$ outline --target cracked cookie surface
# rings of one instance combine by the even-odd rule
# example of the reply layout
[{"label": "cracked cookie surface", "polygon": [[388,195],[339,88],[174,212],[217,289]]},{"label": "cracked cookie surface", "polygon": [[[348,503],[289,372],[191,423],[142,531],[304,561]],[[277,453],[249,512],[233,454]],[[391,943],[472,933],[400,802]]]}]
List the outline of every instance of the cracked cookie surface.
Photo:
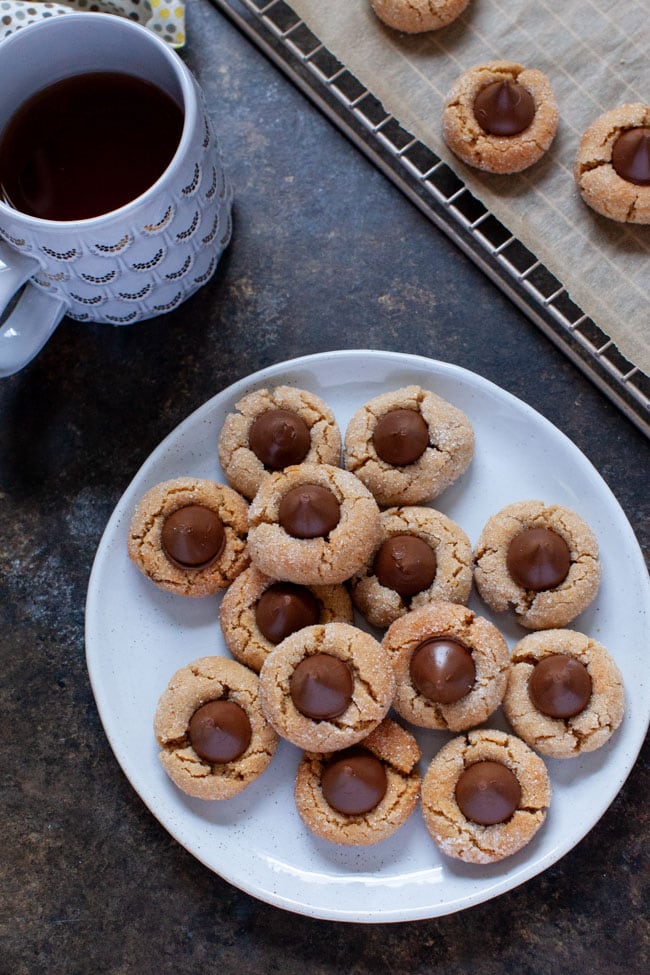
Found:
[{"label": "cracked cookie surface", "polygon": [[[481,170],[498,174],[519,172],[533,165],[547,152],[555,136],[559,119],[557,103],[548,77],[537,69],[529,69],[517,63],[505,61],[494,61],[469,69],[458,78],[446,97],[442,120],[443,136],[450,149],[466,164]],[[514,83],[523,87],[533,98],[535,109],[533,120],[524,130],[515,135],[496,135],[488,133],[479,123],[474,112],[474,101],[481,90],[496,82]]]},{"label": "cracked cookie surface", "polygon": [[[544,822],[551,799],[551,785],[543,760],[517,737],[495,730],[472,731],[449,742],[437,753],[423,777],[421,806],[425,825],[438,848],[446,855],[467,862],[481,864],[496,862],[517,852],[527,845]],[[519,783],[521,794],[517,808],[506,821],[485,825],[470,820],[462,812],[456,798],[456,786],[463,772],[471,766],[484,761],[499,763],[511,771]]]},{"label": "cracked cookie surface", "polygon": [[331,842],[344,845],[369,846],[386,839],[405,823],[415,809],[420,796],[421,778],[417,766],[420,756],[420,750],[413,736],[393,720],[386,718],[360,745],[382,762],[386,776],[386,791],[379,804],[369,811],[361,814],[347,815],[332,807],[324,796],[322,785],[323,770],[336,753],[323,754],[308,752],[304,755],[298,767],[295,786],[295,800],[298,813],[307,827],[318,836]]},{"label": "cracked cookie surface", "polygon": [[[263,594],[276,584],[276,580],[262,573],[254,566],[250,566],[233,582],[224,595],[220,609],[220,624],[227,647],[235,658],[258,673],[267,656],[278,646],[263,634],[256,621],[256,606]],[[346,589],[341,585],[307,587],[320,605],[319,623],[340,622],[352,623],[353,615],[351,599]]]},{"label": "cracked cookie surface", "polygon": [[[597,539],[591,529],[577,513],[561,505],[547,504],[537,500],[516,502],[508,505],[488,520],[475,547],[474,559],[475,563],[474,579],[480,596],[489,607],[497,612],[505,612],[512,606],[519,623],[529,629],[551,629],[565,626],[574,619],[592,602],[599,588],[601,573]],[[569,549],[570,563],[565,579],[557,586],[539,591],[532,591],[517,583],[510,573],[507,562],[509,545],[520,532],[533,529],[548,529],[562,538]]]},{"label": "cracked cookie surface", "polygon": [[650,105],[642,103],[626,103],[599,116],[583,133],[574,164],[574,177],[583,200],[596,212],[614,221],[641,224],[650,224],[650,185],[638,185],[623,178],[617,173],[612,164],[612,156],[615,144],[621,134],[635,128],[650,128]]},{"label": "cracked cookie surface", "polygon": [[[384,510],[380,516],[380,535],[368,561],[350,581],[353,603],[372,625],[385,628],[408,612],[434,601],[442,601],[465,604],[469,598],[472,581],[472,552],[470,542],[464,531],[446,515],[431,508],[416,506],[402,506]],[[376,574],[374,563],[383,542],[401,536],[412,536],[425,542],[435,557],[435,574],[429,586],[413,595],[402,595],[394,589],[382,584]]]},{"label": "cracked cookie surface", "polygon": [[[217,656],[201,658],[177,671],[159,700],[154,719],[154,732],[161,749],[159,757],[165,772],[178,788],[194,797],[207,800],[230,798],[240,793],[268,767],[277,746],[278,737],[264,716],[259,703],[259,681],[257,675],[236,661]],[[223,763],[212,763],[199,756],[190,743],[188,729],[193,714],[205,703],[219,700],[232,701],[244,710],[252,728],[249,746],[236,760]]]},{"label": "cracked cookie surface", "polygon": [[[357,477],[347,471],[325,464],[301,464],[271,475],[262,484],[249,509],[248,551],[252,562],[264,573],[277,579],[308,585],[329,585],[343,582],[356,572],[366,560],[375,543],[379,530],[379,508],[371,493]],[[312,538],[297,538],[288,533],[279,521],[281,504],[288,493],[304,485],[329,489],[339,504],[339,521],[326,535]]]},{"label": "cracked cookie surface", "polygon": [[[227,587],[250,562],[246,548],[248,524],[248,506],[245,500],[230,487],[206,479],[180,477],[155,485],[137,502],[128,531],[127,548],[129,556],[139,570],[161,589],[185,596],[200,597],[213,594]],[[163,546],[163,530],[167,519],[176,512],[191,506],[203,506],[218,516],[224,531],[224,543],[222,551],[214,561],[203,567],[184,566],[174,562],[167,555]]]},{"label": "cracked cookie surface", "polygon": [[[622,722],[625,708],[624,691],[621,674],[614,660],[602,644],[588,636],[572,630],[559,629],[529,634],[514,647],[507,689],[503,704],[505,714],[516,733],[535,750],[553,758],[568,758],[597,749],[606,743]],[[529,682],[539,662],[556,655],[567,657],[580,662],[586,669],[591,681],[591,692],[586,706],[575,715],[568,717],[553,717],[540,711],[533,702],[529,689]]]},{"label": "cracked cookie surface", "polygon": [[[395,687],[395,680],[389,658],[379,643],[370,635],[349,624],[335,622],[303,628],[285,639],[267,657],[260,672],[260,695],[264,713],[278,734],[299,747],[314,752],[334,751],[354,745],[369,734],[385,717],[392,703]],[[327,721],[309,717],[298,709],[292,697],[291,682],[297,667],[308,658],[322,654],[336,658],[347,666],[351,672],[352,682],[349,705],[337,716]]]},{"label": "cracked cookie surface", "polygon": [[307,452],[300,462],[309,463],[324,463],[336,466],[340,463],[341,449],[341,435],[335,417],[328,405],[319,397],[308,391],[288,386],[279,386],[274,388],[255,391],[236,402],[236,411],[227,415],[219,437],[218,448],[220,463],[229,483],[246,498],[253,499],[269,470],[251,447],[249,441],[249,434],[254,421],[264,414],[277,410],[289,411],[303,419],[309,431],[309,442]]},{"label": "cracked cookie surface", "polygon": [[[396,679],[396,689],[393,707],[399,715],[416,726],[439,730],[462,731],[485,721],[501,704],[507,686],[510,655],[506,641],[493,624],[467,608],[450,603],[439,602],[413,611],[402,617],[389,627],[382,642],[391,659]],[[420,691],[414,681],[411,668],[413,657],[420,646],[432,640],[454,641],[470,653],[475,675],[471,689],[457,700],[445,703],[433,700]]]},{"label": "cracked cookie surface", "polygon": [[[468,417],[460,410],[439,396],[416,385],[378,395],[360,407],[351,418],[345,433],[344,460],[346,469],[354,473],[368,488],[381,506],[416,505],[435,498],[459,478],[469,467],[474,451],[474,432]],[[410,411],[421,416],[428,430],[428,443],[419,457],[413,462],[403,465],[389,463],[380,457],[373,442],[373,437],[379,421],[389,414],[401,410]]]},{"label": "cracked cookie surface", "polygon": [[371,0],[372,6],[377,16],[387,25],[399,31],[410,33],[420,33],[439,29],[446,26],[458,17],[467,7],[469,0]]}]

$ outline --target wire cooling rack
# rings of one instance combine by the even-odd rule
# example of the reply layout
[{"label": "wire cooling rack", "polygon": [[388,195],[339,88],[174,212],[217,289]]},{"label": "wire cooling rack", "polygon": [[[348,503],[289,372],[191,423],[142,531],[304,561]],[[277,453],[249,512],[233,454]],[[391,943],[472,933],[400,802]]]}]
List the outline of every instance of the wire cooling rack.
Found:
[{"label": "wire cooling rack", "polygon": [[447,234],[580,369],[650,438],[650,378],[620,352],[611,338],[574,302],[561,282],[472,194],[451,167],[401,125],[378,100],[320,41],[285,0],[211,0],[234,24],[266,54],[437,227]]}]

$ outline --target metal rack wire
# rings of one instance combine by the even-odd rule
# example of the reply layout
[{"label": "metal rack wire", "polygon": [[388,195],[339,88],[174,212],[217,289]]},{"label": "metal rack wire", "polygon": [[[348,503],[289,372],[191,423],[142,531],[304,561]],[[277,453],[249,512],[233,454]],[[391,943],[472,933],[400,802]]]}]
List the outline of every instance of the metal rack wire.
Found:
[{"label": "metal rack wire", "polygon": [[621,354],[612,339],[573,301],[563,285],[468,189],[451,167],[401,125],[378,100],[317,38],[286,0],[211,0],[332,120],[352,142],[366,154],[438,228],[445,232],[612,401],[650,438],[650,378]]}]

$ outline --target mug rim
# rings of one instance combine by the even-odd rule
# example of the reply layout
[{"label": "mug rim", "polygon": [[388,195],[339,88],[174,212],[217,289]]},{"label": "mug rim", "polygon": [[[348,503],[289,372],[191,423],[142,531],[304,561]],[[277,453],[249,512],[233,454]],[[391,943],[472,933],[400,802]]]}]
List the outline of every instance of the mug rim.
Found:
[{"label": "mug rim", "polygon": [[182,107],[184,119],[182,132],[173,157],[158,178],[142,193],[120,207],[92,217],[69,220],[55,220],[33,216],[8,205],[0,198],[0,214],[12,220],[34,227],[45,227],[62,231],[97,226],[124,216],[129,210],[146,202],[147,198],[154,195],[162,181],[169,178],[170,173],[179,165],[178,160],[185,151],[196,123],[197,113],[197,100],[194,96],[193,80],[189,70],[177,54],[159,37],[152,31],[138,23],[118,15],[101,12],[75,11],[71,9],[70,13],[37,21],[20,28],[0,42],[0,60],[5,45],[15,42],[26,33],[49,28],[65,19],[88,21],[108,21],[119,29],[138,32],[158,49],[172,69],[180,87],[183,101]]}]

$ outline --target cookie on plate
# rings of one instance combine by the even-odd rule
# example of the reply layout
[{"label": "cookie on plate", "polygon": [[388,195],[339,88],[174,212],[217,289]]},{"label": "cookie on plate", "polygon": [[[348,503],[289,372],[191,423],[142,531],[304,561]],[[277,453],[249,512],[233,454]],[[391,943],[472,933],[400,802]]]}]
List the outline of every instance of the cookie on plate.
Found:
[{"label": "cookie on plate", "polygon": [[231,798],[245,789],[269,766],[279,738],[264,716],[259,703],[259,681],[257,675],[236,661],[218,656],[201,658],[177,671],[159,700],[154,720],[154,732],[161,749],[160,760],[166,773],[178,788],[194,797],[207,800]]},{"label": "cookie on plate", "polygon": [[378,395],[355,412],[347,427],[344,444],[344,459],[346,468],[357,476],[368,488],[381,506],[415,505],[432,500],[458,479],[468,468],[474,452],[474,432],[468,417],[460,410],[439,396],[416,385]]},{"label": "cookie on plate", "polygon": [[511,503],[488,520],[475,547],[475,564],[474,579],[480,595],[487,605],[496,612],[505,612],[512,606],[519,623],[530,629],[547,629],[564,627],[586,609],[597,593],[602,575],[597,541],[591,529],[579,515],[564,506],[531,500]]},{"label": "cookie on plate", "polygon": [[469,0],[371,0],[372,6],[377,16],[387,25],[399,31],[407,33],[421,33],[439,29],[446,26],[458,17],[467,7]]},{"label": "cookie on plate", "polygon": [[468,69],[457,80],[446,97],[442,120],[443,136],[450,149],[467,165],[490,173],[505,174],[519,172],[536,163],[548,150],[556,133],[559,117],[557,103],[548,77],[537,69],[529,69],[515,62],[495,61]]},{"label": "cookie on plate", "polygon": [[286,638],[266,658],[260,672],[260,691],[262,707],[267,718],[280,736],[301,748],[314,752],[339,750],[355,744],[367,736],[385,717],[393,700],[395,681],[389,657],[378,642],[369,634],[345,623],[335,622],[307,627]]},{"label": "cookie on plate", "polygon": [[137,504],[129,526],[127,548],[129,556],[139,570],[161,589],[185,596],[202,597],[226,588],[249,563],[247,551],[248,507],[244,499],[229,487],[209,480],[189,477],[181,477],[160,483],[149,490]]},{"label": "cookie on plate", "polygon": [[472,581],[472,552],[470,542],[463,530],[447,516],[431,508],[418,506],[401,506],[382,511],[380,518],[380,535],[371,556],[350,581],[352,597],[356,607],[372,625],[385,628],[408,612],[435,600],[465,604],[469,598]]},{"label": "cookie on plate", "polygon": [[544,762],[523,742],[516,737],[497,730],[475,730],[451,740],[434,757],[423,778],[421,807],[425,824],[434,842],[445,855],[471,863],[484,864],[500,861],[525,847],[544,823],[551,798],[551,786]]},{"label": "cookie on plate", "polygon": [[574,176],[583,200],[596,212],[615,221],[642,224],[650,224],[650,105],[642,103],[626,103],[599,116],[582,135],[574,166]]},{"label": "cookie on plate", "polygon": [[283,639],[306,626],[337,621],[351,623],[353,619],[352,601],[343,585],[321,586],[302,586],[294,583],[280,582],[262,573],[254,566],[250,566],[233,582],[224,595],[220,608],[220,624],[227,647],[235,658],[258,673],[268,655]]},{"label": "cookie on plate", "polygon": [[254,497],[267,473],[302,463],[324,463],[338,466],[341,454],[341,435],[335,418],[329,406],[319,397],[308,391],[284,385],[271,389],[262,389],[248,394],[236,403],[236,411],[229,413],[220,432],[218,447],[220,463],[231,486],[250,500]]},{"label": "cookie on plate", "polygon": [[552,758],[569,758],[597,749],[606,743],[622,722],[625,707],[623,682],[619,669],[605,647],[589,636],[570,630],[558,629],[529,634],[514,647],[508,685],[503,704],[506,716],[516,734],[537,751]]},{"label": "cookie on plate", "polygon": [[305,753],[298,767],[295,788],[295,800],[298,813],[307,827],[318,836],[334,843],[345,845],[368,846],[387,839],[410,817],[419,799],[421,780],[417,766],[421,751],[412,735],[388,717],[365,739],[355,747],[327,754]]},{"label": "cookie on plate", "polygon": [[425,728],[455,731],[465,730],[484,722],[501,704],[507,685],[510,655],[507,642],[492,623],[465,607],[437,601],[413,611],[395,621],[388,629],[381,644],[391,658],[396,679],[396,689],[393,707],[398,714],[413,724]]},{"label": "cookie on plate", "polygon": [[249,508],[248,551],[252,562],[265,574],[280,580],[306,585],[328,585],[341,583],[355,573],[366,560],[375,543],[379,530],[379,509],[370,491],[352,474],[339,468],[324,464],[301,464],[267,476]]}]

